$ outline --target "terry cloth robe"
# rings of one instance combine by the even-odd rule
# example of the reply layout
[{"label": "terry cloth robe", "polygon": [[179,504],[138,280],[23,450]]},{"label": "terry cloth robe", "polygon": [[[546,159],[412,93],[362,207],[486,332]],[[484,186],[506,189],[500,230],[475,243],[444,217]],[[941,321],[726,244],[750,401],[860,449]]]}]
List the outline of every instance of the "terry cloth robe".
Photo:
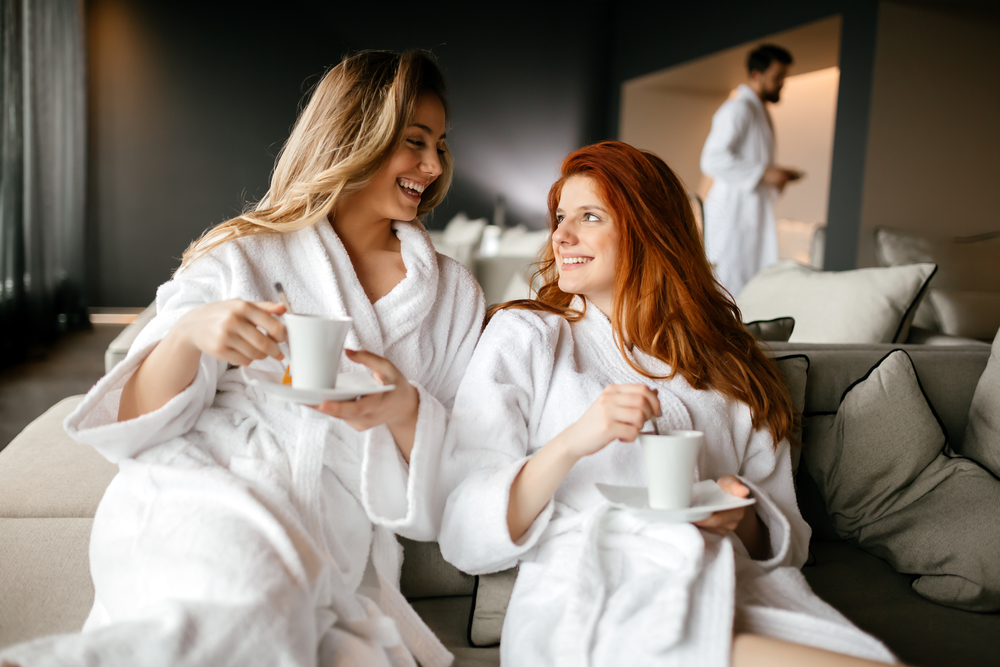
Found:
[{"label": "terry cloth robe", "polygon": [[[158,316],[140,333],[127,359],[101,380],[64,424],[75,440],[93,446],[121,469],[108,488],[95,517],[89,552],[96,599],[83,633],[45,638],[0,652],[2,658],[20,665],[338,665],[448,665],[453,658],[399,593],[401,550],[394,533],[418,540],[435,540],[443,504],[438,469],[448,413],[481,329],[484,307],[482,292],[469,273],[456,262],[436,254],[422,225],[395,222],[407,277],[373,306],[367,299],[340,239],[327,223],[296,232],[253,236],[225,243],[158,289]],[[280,279],[296,312],[354,317],[347,347],[366,349],[390,359],[420,391],[415,443],[408,466],[385,425],[361,432],[308,407],[281,402],[244,383],[240,370],[205,354],[192,384],[160,409],[127,422],[116,422],[122,387],[146,356],[182,315],[198,305],[225,299],[274,300],[274,282]],[[278,371],[281,363],[269,358],[253,366]],[[341,372],[363,368],[343,358]]]},{"label": "terry cloth robe", "polygon": [[714,179],[704,204],[704,237],[707,256],[714,269],[717,280],[735,297],[756,273],[779,259],[773,204],[777,196],[776,187],[760,182],[767,167],[775,162],[775,145],[773,129],[769,115],[763,103],[752,89],[744,84],[716,112],[700,159],[701,171]]},{"label": "terry cloth robe", "polygon": [[[877,640],[862,632],[812,592],[799,570],[806,559],[810,530],[799,514],[793,489],[788,441],[775,444],[768,432],[753,429],[749,407],[714,391],[693,389],[680,375],[659,382],[644,377],[628,366],[615,345],[611,323],[590,303],[582,320],[572,324],[555,315],[519,310],[501,311],[488,324],[459,389],[449,427],[446,476],[455,488],[447,500],[439,541],[445,559],[468,573],[485,574],[520,565],[502,630],[501,663],[512,665],[729,667],[733,633],[750,632],[878,660],[894,662],[892,654]],[[513,542],[506,523],[511,483],[532,455],[583,415],[607,385],[636,383],[657,388],[663,415],[656,420],[659,430],[696,429],[706,433],[696,466],[699,480],[737,474],[756,499],[755,509],[769,531],[771,556],[763,561],[752,560],[734,533],[722,538],[687,523],[645,522],[627,511],[611,508],[595,488],[594,482],[635,487],[646,484],[640,444],[617,441],[577,463],[521,540]],[[633,359],[656,375],[667,375],[667,365],[637,351]]]}]

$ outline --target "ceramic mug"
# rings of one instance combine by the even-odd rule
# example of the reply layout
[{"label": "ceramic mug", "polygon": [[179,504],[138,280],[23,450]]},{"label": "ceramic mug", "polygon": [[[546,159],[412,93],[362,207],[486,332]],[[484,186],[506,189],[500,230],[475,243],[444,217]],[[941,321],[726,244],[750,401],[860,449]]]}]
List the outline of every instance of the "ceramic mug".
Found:
[{"label": "ceramic mug", "polygon": [[291,371],[292,386],[301,389],[331,389],[336,387],[340,358],[347,335],[354,319],[347,317],[333,317],[285,313],[282,318],[287,331]]},{"label": "ceramic mug", "polygon": [[704,435],[701,431],[675,430],[661,435],[641,434],[639,438],[643,451],[646,469],[649,507],[655,509],[681,509],[690,507],[697,454],[704,441]]}]

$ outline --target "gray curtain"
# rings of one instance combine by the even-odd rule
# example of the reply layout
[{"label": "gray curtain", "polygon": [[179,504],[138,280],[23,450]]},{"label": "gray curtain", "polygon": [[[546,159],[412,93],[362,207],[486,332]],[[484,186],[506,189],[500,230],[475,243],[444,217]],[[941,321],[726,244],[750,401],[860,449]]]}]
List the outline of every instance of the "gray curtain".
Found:
[{"label": "gray curtain", "polygon": [[34,345],[51,341],[59,331],[87,324],[83,298],[84,268],[85,174],[85,58],[83,0],[0,0],[0,56],[3,60],[0,86],[0,347],[0,367],[19,360]]}]

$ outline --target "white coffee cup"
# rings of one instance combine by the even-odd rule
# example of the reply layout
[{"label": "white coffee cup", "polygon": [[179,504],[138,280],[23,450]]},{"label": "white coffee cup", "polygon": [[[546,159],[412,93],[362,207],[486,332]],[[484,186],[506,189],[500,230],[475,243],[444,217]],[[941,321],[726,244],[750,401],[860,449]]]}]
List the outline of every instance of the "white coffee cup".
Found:
[{"label": "white coffee cup", "polygon": [[354,319],[347,317],[333,317],[285,313],[282,317],[287,331],[290,356],[292,387],[304,389],[335,389],[341,353],[347,336]]},{"label": "white coffee cup", "polygon": [[695,468],[698,451],[705,439],[701,431],[675,430],[662,435],[641,434],[639,437],[645,459],[649,507],[656,509],[680,509],[690,507]]}]

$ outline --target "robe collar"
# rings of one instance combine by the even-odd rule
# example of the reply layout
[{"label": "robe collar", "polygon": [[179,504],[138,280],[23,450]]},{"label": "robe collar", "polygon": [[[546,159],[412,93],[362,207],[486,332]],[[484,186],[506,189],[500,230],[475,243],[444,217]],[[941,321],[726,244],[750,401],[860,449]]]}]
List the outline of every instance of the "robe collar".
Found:
[{"label": "robe collar", "polygon": [[331,224],[322,221],[305,230],[314,235],[325,251],[327,263],[324,269],[330,273],[339,292],[345,313],[354,319],[354,324],[346,342],[347,347],[362,348],[384,357],[387,347],[417,328],[431,311],[436,298],[439,275],[436,253],[428,235],[419,222],[393,221],[392,226],[399,238],[406,275],[390,292],[372,305],[360,283],[345,247]]}]

